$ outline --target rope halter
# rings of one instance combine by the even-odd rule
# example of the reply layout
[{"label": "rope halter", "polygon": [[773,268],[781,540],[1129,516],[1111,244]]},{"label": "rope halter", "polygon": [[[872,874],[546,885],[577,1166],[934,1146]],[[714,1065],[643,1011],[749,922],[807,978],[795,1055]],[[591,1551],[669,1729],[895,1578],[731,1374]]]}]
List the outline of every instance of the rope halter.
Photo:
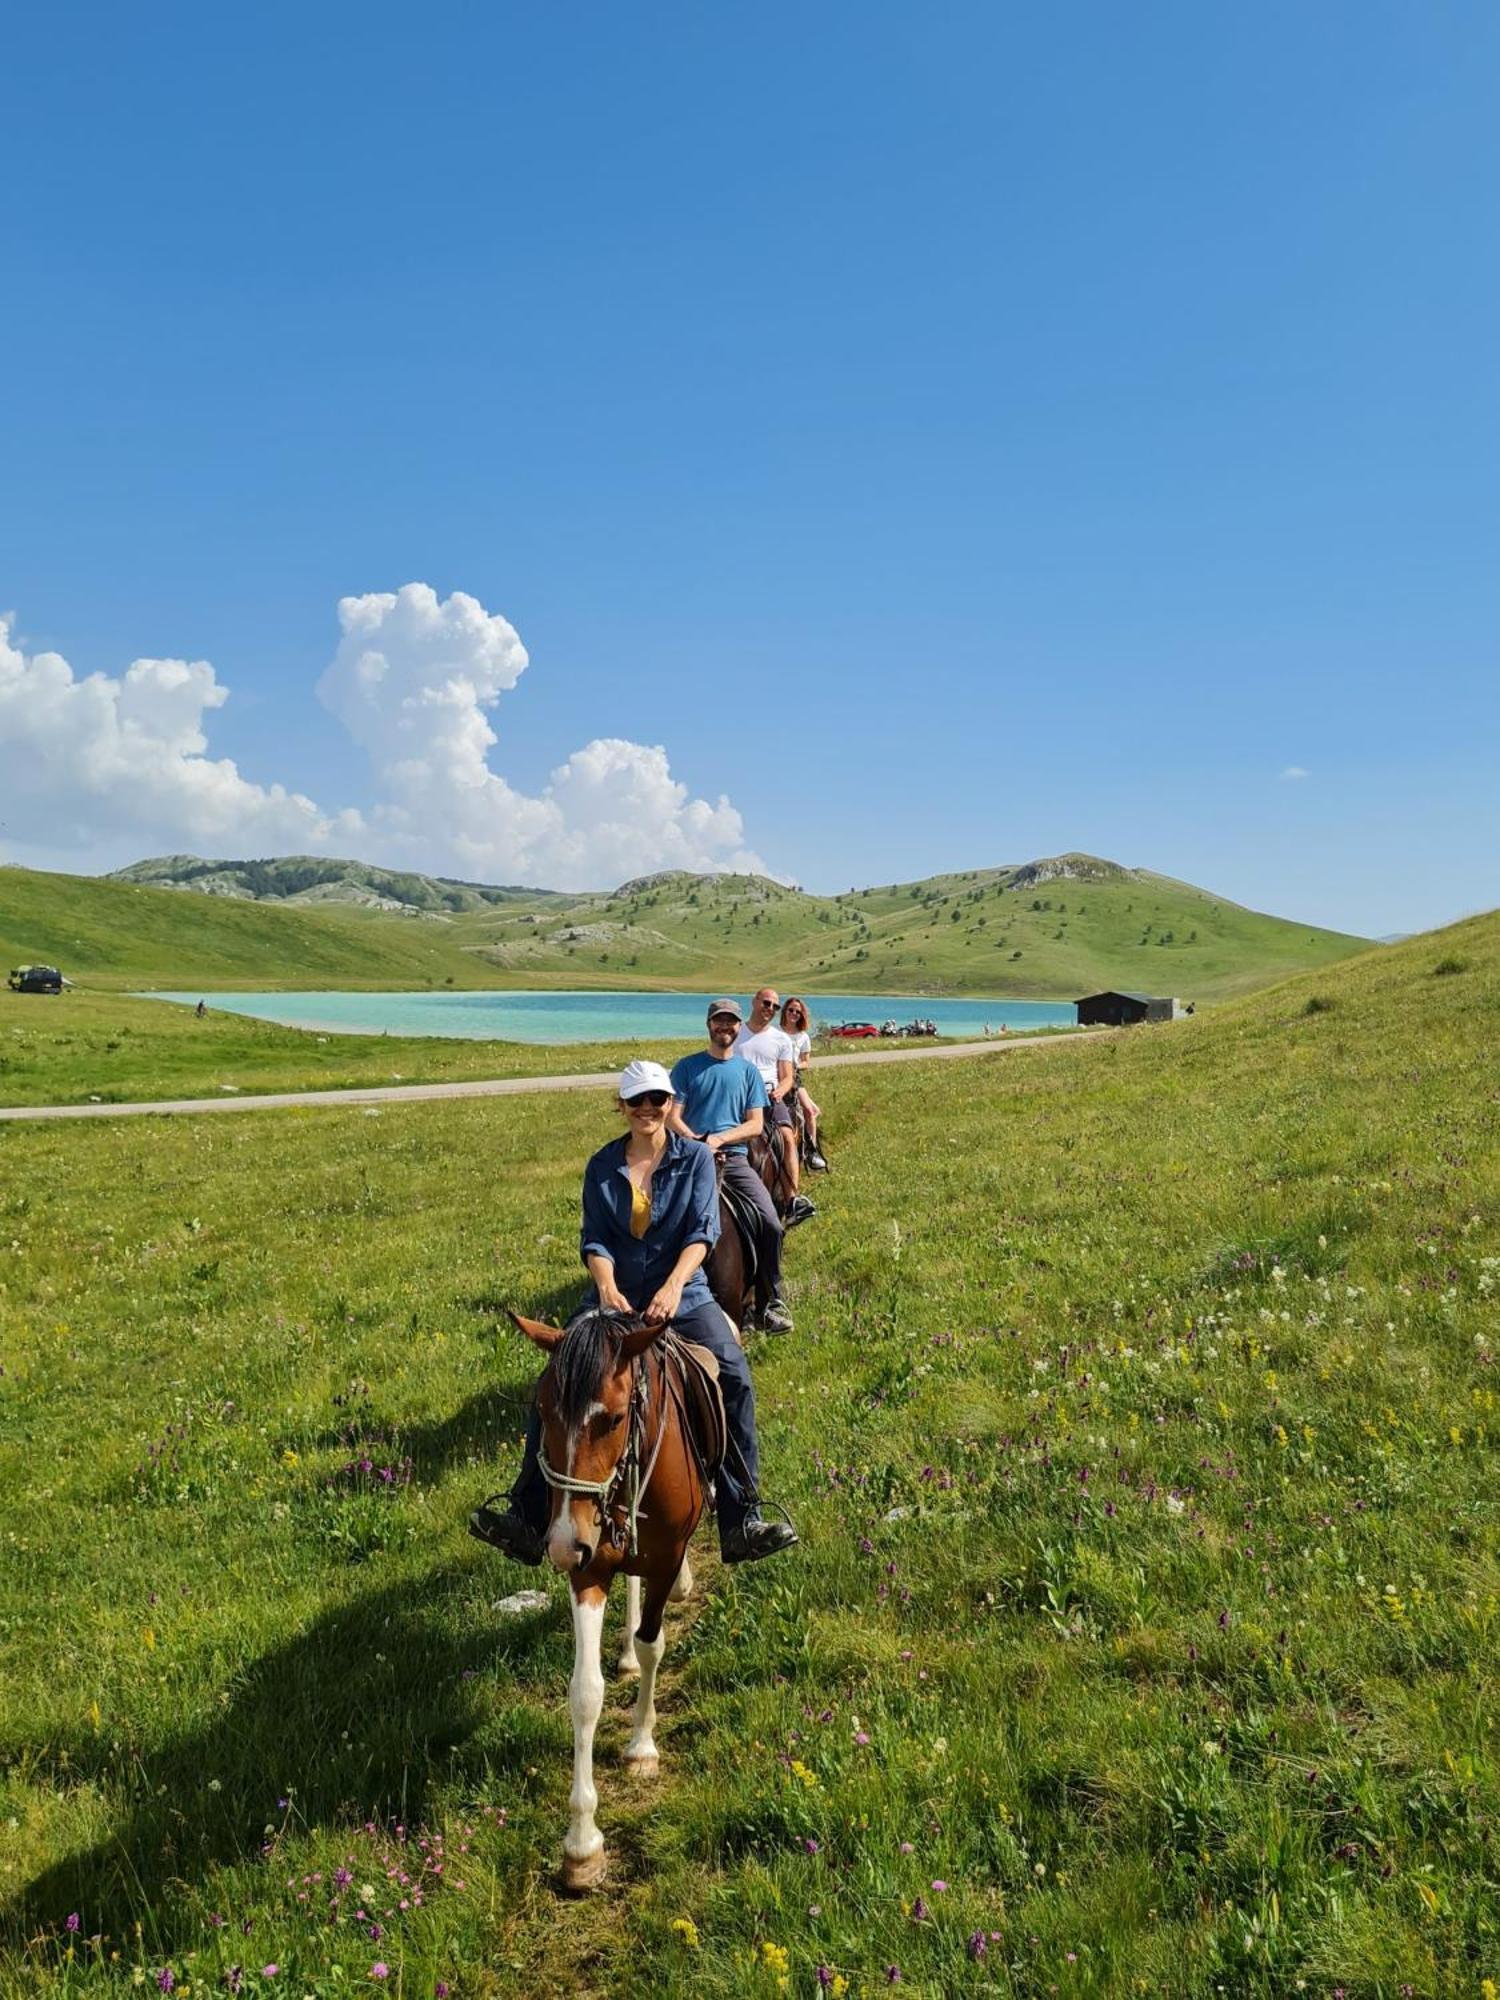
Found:
[{"label": "rope halter", "polygon": [[[601,1481],[586,1481],[552,1467],[543,1448],[538,1450],[538,1468],[547,1487],[572,1497],[593,1499],[603,1532],[615,1548],[625,1547],[633,1559],[638,1550],[638,1521],[642,1517],[641,1500],[652,1479],[667,1429],[664,1412],[648,1464],[642,1470],[641,1455],[649,1390],[645,1371],[638,1360],[632,1363],[633,1381],[626,1444],[607,1477]],[[622,1489],[626,1520],[623,1526],[614,1520],[615,1511],[621,1504]]]}]

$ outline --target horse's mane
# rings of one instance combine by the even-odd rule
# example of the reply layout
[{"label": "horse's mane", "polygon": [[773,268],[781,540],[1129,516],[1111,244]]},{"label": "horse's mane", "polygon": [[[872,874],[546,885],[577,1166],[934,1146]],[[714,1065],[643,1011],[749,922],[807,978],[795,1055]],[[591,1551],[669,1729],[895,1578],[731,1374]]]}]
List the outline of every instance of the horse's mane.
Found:
[{"label": "horse's mane", "polygon": [[580,1421],[593,1401],[597,1401],[599,1389],[614,1358],[614,1350],[627,1321],[598,1307],[586,1307],[569,1321],[562,1340],[552,1352],[551,1367],[558,1416],[569,1426]]}]

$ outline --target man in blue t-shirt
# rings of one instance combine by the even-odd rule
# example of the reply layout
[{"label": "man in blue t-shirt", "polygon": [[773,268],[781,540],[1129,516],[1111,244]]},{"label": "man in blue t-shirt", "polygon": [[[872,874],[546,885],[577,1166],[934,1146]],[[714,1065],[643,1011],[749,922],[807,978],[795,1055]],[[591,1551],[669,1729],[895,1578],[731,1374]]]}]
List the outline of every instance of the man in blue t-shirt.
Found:
[{"label": "man in blue t-shirt", "polygon": [[757,1290],[759,1324],[765,1332],[781,1333],[793,1330],[793,1316],[783,1300],[781,1267],[783,1231],[770,1194],[747,1160],[747,1142],[761,1134],[769,1098],[758,1069],[734,1053],[734,1044],[743,1022],[739,1003],[728,997],[713,1001],[708,1011],[708,1049],[679,1061],[670,1072],[676,1099],[670,1115],[673,1128],[684,1137],[701,1139],[723,1162],[723,1179],[752,1204],[760,1219],[760,1254]]}]

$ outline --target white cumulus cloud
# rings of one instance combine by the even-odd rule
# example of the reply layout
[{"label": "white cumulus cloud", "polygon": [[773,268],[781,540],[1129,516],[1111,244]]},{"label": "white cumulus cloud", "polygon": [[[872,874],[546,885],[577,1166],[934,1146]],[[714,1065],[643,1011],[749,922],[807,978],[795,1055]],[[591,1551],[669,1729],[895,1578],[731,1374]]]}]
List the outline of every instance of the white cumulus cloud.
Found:
[{"label": "white cumulus cloud", "polygon": [[13,641],[13,617],[0,617],[0,790],[11,837],[20,838],[28,826],[43,825],[52,846],[87,846],[126,836],[152,842],[170,830],[174,842],[212,848],[230,840],[263,851],[324,845],[336,832],[352,838],[359,832],[358,814],[343,822],[331,820],[309,799],[278,784],[263,786],[243,778],[232,760],[208,758],[204,719],[229,697],[208,661],[138,658],[118,679],[98,673],[78,678],[62,655],[49,651],[28,655]]},{"label": "white cumulus cloud", "polygon": [[337,608],[342,637],[316,692],[370,760],[374,802],[365,810],[326,811],[304,795],[244,778],[232,760],[207,756],[206,719],[230,694],[206,661],[136,660],[118,680],[99,673],[80,679],[57,653],[24,654],[0,620],[0,791],[18,811],[6,814],[11,842],[24,838],[31,808],[44,809],[49,851],[138,845],[139,851],[186,848],[234,857],[292,851],[341,853],[448,874],[566,888],[612,886],[624,877],[666,867],[768,872],[745,842],[742,816],[727,798],[697,799],[672,775],[666,749],[617,738],[595,739],[565,758],[538,796],[518,791],[490,763],[498,741],[491,714],[530,663],[514,626],[464,592],[442,599],[426,584],[411,583],[397,591],[344,598]]}]

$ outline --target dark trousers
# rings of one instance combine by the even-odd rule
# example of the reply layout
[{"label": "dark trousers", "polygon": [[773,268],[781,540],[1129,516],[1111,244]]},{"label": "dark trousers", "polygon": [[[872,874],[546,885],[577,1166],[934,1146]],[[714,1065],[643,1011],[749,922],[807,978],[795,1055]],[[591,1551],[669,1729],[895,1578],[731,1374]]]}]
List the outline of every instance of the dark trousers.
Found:
[{"label": "dark trousers", "polygon": [[746,1153],[722,1153],[724,1180],[753,1204],[760,1217],[760,1264],[757,1288],[758,1302],[763,1305],[770,1299],[779,1299],[782,1287],[783,1226],[777,1214],[770,1192],[750,1164]]},{"label": "dark trousers", "polygon": [[[718,1363],[720,1384],[724,1399],[730,1442],[726,1459],[717,1476],[717,1509],[721,1536],[741,1524],[758,1496],[759,1468],[753,1385],[746,1356],[721,1308],[711,1303],[677,1315],[672,1326],[683,1338],[709,1349]],[[539,1533],[545,1533],[550,1516],[549,1492],[538,1465],[541,1425],[534,1398],[529,1412],[522,1466],[509,1495],[513,1509]]]}]

